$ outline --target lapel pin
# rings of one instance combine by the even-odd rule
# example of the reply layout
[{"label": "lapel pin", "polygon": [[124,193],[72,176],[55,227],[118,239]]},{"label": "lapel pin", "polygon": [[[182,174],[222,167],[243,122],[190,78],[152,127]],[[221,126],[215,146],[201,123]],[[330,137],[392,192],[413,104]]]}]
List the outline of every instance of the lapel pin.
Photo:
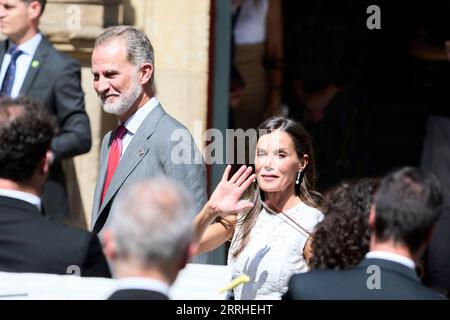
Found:
[{"label": "lapel pin", "polygon": [[140,149],[139,152],[139,157],[142,157],[143,156],[145,152],[144,149]]},{"label": "lapel pin", "polygon": [[33,60],[31,65],[33,68],[37,68],[39,65],[39,61],[35,60]]}]

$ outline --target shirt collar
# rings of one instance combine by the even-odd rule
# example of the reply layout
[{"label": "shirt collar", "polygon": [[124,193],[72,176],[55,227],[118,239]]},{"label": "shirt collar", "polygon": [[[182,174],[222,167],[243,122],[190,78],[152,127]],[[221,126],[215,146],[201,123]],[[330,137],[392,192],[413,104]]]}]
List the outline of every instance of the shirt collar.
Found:
[{"label": "shirt collar", "polygon": [[0,189],[0,196],[8,197],[24,201],[34,206],[40,211],[41,211],[41,199],[38,197],[32,194],[14,190],[4,189]]},{"label": "shirt collar", "polygon": [[33,57],[35,54],[39,45],[42,40],[43,37],[41,33],[37,33],[34,37],[22,44],[17,47],[24,53]]},{"label": "shirt collar", "polygon": [[404,256],[390,252],[380,251],[371,251],[367,253],[365,257],[369,259],[371,258],[387,260],[395,262],[403,265],[411,269],[415,270],[415,262],[412,260]]},{"label": "shirt collar", "polygon": [[147,116],[159,103],[159,102],[156,97],[153,97],[148,101],[132,115],[127,119],[123,125],[124,125],[130,134],[134,135]]},{"label": "shirt collar", "polygon": [[125,277],[117,280],[117,285],[116,290],[131,289],[138,289],[155,291],[165,295],[169,297],[169,290],[170,288],[168,284],[159,280],[142,277]]}]

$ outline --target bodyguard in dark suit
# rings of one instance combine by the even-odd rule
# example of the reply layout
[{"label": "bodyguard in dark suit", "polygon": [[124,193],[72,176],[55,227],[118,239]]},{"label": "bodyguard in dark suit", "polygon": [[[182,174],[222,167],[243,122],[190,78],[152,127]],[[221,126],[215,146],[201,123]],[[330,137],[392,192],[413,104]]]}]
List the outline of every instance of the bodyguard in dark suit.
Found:
[{"label": "bodyguard in dark suit", "polygon": [[152,46],[146,35],[133,27],[117,26],[106,29],[97,39],[92,57],[92,68],[94,88],[101,100],[104,111],[116,115],[120,124],[118,128],[106,134],[102,142],[99,163],[99,170],[92,212],[92,228],[97,234],[110,219],[110,209],[116,197],[122,193],[125,186],[142,179],[160,176],[165,176],[179,182],[192,191],[194,195],[197,212],[201,210],[207,199],[205,171],[203,158],[190,133],[183,125],[166,113],[156,98],[153,81],[154,73],[154,55]]},{"label": "bodyguard in dark suit", "polygon": [[438,293],[422,285],[415,271],[415,261],[419,261],[430,239],[432,230],[439,216],[439,210],[442,200],[439,184],[434,176],[415,168],[407,167],[391,173],[384,178],[375,196],[374,204],[371,209],[369,220],[371,231],[370,250],[366,257],[355,269],[347,271],[314,271],[293,276],[290,281],[288,291],[283,299],[444,299]]},{"label": "bodyguard in dark suit", "polygon": [[183,186],[165,178],[161,177],[136,183],[127,188],[117,199],[112,209],[111,223],[105,229],[103,233],[106,254],[112,265],[114,277],[119,279],[116,291],[110,296],[108,300],[169,300],[169,288],[176,279],[180,269],[184,267],[196,248],[191,242],[193,231],[193,221],[195,213],[192,197]]},{"label": "bodyguard in dark suit", "polygon": [[89,232],[73,228],[50,220],[42,215],[40,196],[49,171],[51,153],[50,145],[56,129],[56,120],[41,105],[33,103],[25,98],[12,99],[3,97],[0,101],[0,271],[15,272],[30,272],[64,274],[78,272],[84,276],[111,277],[110,271],[97,236]]},{"label": "bodyguard in dark suit", "polygon": [[60,221],[68,219],[70,213],[66,183],[61,161],[89,151],[91,146],[91,136],[89,120],[84,108],[84,95],[80,85],[81,77],[80,66],[78,62],[58,52],[38,30],[39,18],[45,6],[46,0],[9,0],[0,2],[0,31],[9,38],[5,41],[0,43],[0,95],[13,97],[22,96],[32,97],[41,101],[48,110],[58,118],[59,130],[51,144],[51,158],[52,164],[48,181],[45,186],[42,198],[45,213],[53,219]]}]

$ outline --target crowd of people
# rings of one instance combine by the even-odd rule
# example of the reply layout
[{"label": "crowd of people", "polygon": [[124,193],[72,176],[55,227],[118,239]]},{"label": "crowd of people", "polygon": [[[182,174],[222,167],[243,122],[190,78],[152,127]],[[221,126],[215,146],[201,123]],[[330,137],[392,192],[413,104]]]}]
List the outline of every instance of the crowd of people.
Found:
[{"label": "crowd of people", "polygon": [[[312,137],[299,122],[283,116],[272,116],[258,124],[253,161],[232,173],[231,165],[227,166],[221,180],[208,199],[206,191],[205,163],[188,129],[165,112],[155,95],[154,82],[155,64],[152,44],[144,33],[131,26],[116,26],[108,28],[97,38],[92,56],[93,85],[105,112],[116,115],[119,126],[105,135],[102,141],[92,215],[91,232],[62,224],[57,217],[66,217],[69,209],[60,203],[59,192],[53,191],[46,197],[60,160],[85,152],[90,148],[90,129],[79,84],[80,68],[77,63],[56,51],[38,30],[39,19],[45,6],[46,0],[0,0],[0,16],[2,30],[8,37],[0,49],[2,60],[0,74],[0,271],[66,274],[72,266],[79,266],[82,276],[117,277],[117,290],[108,298],[112,300],[167,300],[170,296],[170,287],[191,258],[229,243],[227,264],[232,269],[233,279],[245,274],[250,280],[232,290],[235,300],[272,299],[445,299],[449,295],[448,270],[448,212],[438,179],[432,173],[413,167],[405,167],[392,171],[380,179],[368,178],[340,182],[322,195],[316,189],[316,169]],[[175,146],[190,153],[191,161],[179,163],[172,158]],[[276,1],[243,2],[267,13],[265,6]],[[173,132],[181,133],[185,139],[172,141]],[[17,23],[19,15],[24,23]]]}]

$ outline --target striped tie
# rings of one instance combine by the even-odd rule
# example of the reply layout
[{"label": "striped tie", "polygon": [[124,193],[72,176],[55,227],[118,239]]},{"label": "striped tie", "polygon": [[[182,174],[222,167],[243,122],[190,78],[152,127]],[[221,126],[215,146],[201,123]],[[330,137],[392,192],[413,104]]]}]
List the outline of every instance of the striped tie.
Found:
[{"label": "striped tie", "polygon": [[0,92],[0,96],[11,96],[11,92],[14,84],[16,71],[16,63],[17,59],[23,52],[15,46],[13,46],[8,49],[7,53],[11,55],[11,60],[6,71]]}]

